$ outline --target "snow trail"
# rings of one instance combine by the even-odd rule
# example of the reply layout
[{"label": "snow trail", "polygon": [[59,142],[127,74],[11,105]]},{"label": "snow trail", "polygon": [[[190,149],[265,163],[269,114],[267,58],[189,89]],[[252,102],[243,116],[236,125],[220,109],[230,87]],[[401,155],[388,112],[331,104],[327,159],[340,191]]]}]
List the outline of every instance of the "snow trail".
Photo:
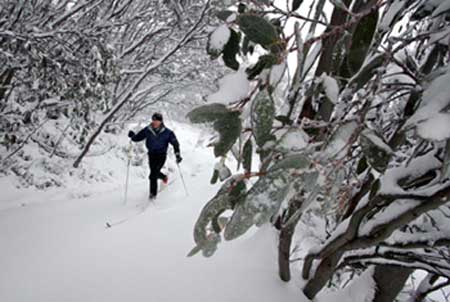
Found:
[{"label": "snow trail", "polygon": [[[123,206],[123,190],[100,191],[88,197],[79,199],[68,198],[67,191],[33,192],[20,196],[21,201],[26,201],[26,206],[4,208],[0,213],[0,244],[1,248],[0,267],[0,301],[41,302],[148,301],[247,301],[301,301],[301,293],[295,286],[295,282],[285,284],[278,280],[276,270],[276,250],[275,237],[270,228],[263,228],[251,236],[233,242],[222,244],[214,257],[207,259],[200,256],[187,259],[186,255],[193,246],[192,229],[198,214],[206,201],[216,193],[218,186],[211,186],[208,181],[215,160],[210,149],[195,146],[197,132],[189,127],[181,127],[176,130],[182,145],[184,161],[181,165],[191,195],[187,198],[176,170],[172,175],[177,178],[144,213],[132,218],[127,222],[109,229],[104,227],[107,220],[115,221],[138,212],[138,206],[147,200],[147,181],[130,176],[129,203]],[[14,194],[7,194],[0,202],[10,201]]]}]

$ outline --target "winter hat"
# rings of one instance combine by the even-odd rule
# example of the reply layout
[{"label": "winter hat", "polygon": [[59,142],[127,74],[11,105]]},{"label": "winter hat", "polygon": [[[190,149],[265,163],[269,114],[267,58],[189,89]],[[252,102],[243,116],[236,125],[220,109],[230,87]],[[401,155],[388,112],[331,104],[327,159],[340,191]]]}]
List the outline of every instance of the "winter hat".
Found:
[{"label": "winter hat", "polygon": [[163,117],[162,114],[158,113],[154,113],[152,117],[152,120],[157,120],[162,122],[163,121]]}]

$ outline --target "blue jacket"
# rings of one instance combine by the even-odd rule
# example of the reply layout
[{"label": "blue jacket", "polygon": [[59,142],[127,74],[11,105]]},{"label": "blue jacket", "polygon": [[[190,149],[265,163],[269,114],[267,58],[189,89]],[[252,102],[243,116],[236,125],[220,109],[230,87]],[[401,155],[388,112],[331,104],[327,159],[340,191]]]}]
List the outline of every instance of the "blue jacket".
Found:
[{"label": "blue jacket", "polygon": [[141,130],[134,136],[132,137],[132,141],[137,142],[141,141],[145,139],[146,141],[146,145],[149,154],[166,154],[167,152],[169,142],[173,147],[176,155],[180,154],[179,143],[173,131],[167,128],[163,124],[159,129],[154,129],[149,125]]}]

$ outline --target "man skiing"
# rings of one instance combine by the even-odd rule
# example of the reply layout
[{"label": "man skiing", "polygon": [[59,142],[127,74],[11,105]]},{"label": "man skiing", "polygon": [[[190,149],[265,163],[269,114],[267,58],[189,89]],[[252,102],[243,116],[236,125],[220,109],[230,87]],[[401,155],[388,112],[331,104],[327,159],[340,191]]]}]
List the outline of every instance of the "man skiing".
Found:
[{"label": "man skiing", "polygon": [[164,126],[162,113],[154,113],[152,117],[152,121],[150,125],[142,129],[136,135],[133,131],[129,131],[128,136],[134,142],[146,140],[146,146],[148,150],[148,154],[150,171],[150,199],[155,199],[158,191],[157,184],[157,180],[160,179],[167,185],[168,177],[160,172],[166,160],[169,142],[173,147],[175,152],[177,165],[182,161],[180,153],[179,143],[173,131]]}]

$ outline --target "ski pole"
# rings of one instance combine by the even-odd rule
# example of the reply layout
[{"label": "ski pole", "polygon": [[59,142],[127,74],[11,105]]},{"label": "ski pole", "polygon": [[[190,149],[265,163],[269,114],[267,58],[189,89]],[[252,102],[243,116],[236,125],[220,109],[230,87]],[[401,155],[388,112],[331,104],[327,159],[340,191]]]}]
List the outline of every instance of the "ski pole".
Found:
[{"label": "ski pole", "polygon": [[131,155],[132,147],[132,143],[131,139],[129,145],[128,150],[128,154],[127,167],[126,176],[125,189],[124,200],[124,204],[128,203],[127,202],[128,185],[129,181],[129,173],[131,162]]},{"label": "ski pole", "polygon": [[181,169],[179,163],[177,163],[178,168],[179,172],[183,185],[186,195],[187,196],[189,196],[185,182]]}]

